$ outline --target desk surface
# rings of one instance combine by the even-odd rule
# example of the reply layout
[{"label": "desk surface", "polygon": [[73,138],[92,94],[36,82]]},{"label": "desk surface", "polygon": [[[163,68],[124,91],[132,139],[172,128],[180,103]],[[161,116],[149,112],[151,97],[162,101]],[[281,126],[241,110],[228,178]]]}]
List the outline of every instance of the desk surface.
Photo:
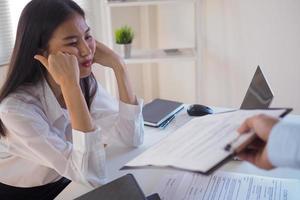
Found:
[{"label": "desk surface", "polygon": [[[145,131],[144,144],[138,148],[134,148],[112,145],[106,148],[107,158],[107,168],[108,182],[128,173],[132,173],[135,177],[146,195],[152,194],[156,184],[157,184],[164,175],[179,173],[184,173],[184,172],[167,168],[157,169],[146,169],[124,170],[120,171],[119,169],[124,166],[127,162],[141,153],[151,146],[159,141],[192,119],[186,113],[186,108],[176,116],[176,118],[164,129],[153,128],[149,127],[145,127]],[[220,170],[233,172],[237,172],[258,175],[268,176],[282,178],[289,178],[300,179],[300,170],[281,168],[268,171],[259,169],[249,163],[238,161],[231,161],[220,168]],[[62,193],[58,195],[56,199],[62,199],[64,200],[73,199],[91,190],[91,188],[72,182]],[[298,121],[300,124],[300,116],[290,115],[285,118],[285,120]],[[221,109],[216,109],[214,110],[218,111]]]}]

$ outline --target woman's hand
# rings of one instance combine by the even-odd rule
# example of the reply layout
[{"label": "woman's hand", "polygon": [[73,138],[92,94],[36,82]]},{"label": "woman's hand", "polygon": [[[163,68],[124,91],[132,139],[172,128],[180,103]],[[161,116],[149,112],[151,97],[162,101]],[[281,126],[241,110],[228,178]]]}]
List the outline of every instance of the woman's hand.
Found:
[{"label": "woman's hand", "polygon": [[122,58],[117,54],[103,44],[99,42],[96,41],[96,50],[94,58],[94,62],[102,65],[105,66],[112,68],[115,74],[118,86],[119,93],[119,97],[122,102],[129,104],[137,104],[137,101],[135,96],[132,91],[131,84],[129,80],[129,79],[126,66]]},{"label": "woman's hand", "polygon": [[94,63],[97,63],[101,65],[109,67],[113,69],[115,69],[115,67],[121,65],[119,64],[123,64],[123,61],[121,57],[109,48],[103,44],[97,41],[96,42],[96,49],[94,57]]},{"label": "woman's hand", "polygon": [[47,58],[41,55],[35,55],[34,58],[43,64],[43,65],[47,70],[57,84],[61,86],[70,85],[75,85],[79,84],[79,68],[77,58],[73,55],[68,54],[60,52],[56,53],[58,54],[50,54],[47,60]]},{"label": "woman's hand", "polygon": [[34,58],[43,64],[56,83],[60,86],[63,97],[70,116],[72,128],[80,131],[87,132],[93,131],[94,127],[91,115],[90,114],[84,97],[81,90],[79,83],[79,78],[80,76],[78,62],[76,56],[59,52],[56,54],[50,54],[47,59],[46,57],[39,55],[35,55]]}]

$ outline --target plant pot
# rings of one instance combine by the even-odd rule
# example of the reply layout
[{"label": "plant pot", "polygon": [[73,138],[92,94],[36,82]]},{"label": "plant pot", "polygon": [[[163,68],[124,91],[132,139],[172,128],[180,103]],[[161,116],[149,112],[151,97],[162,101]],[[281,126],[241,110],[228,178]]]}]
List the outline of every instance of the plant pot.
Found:
[{"label": "plant pot", "polygon": [[130,58],[131,56],[131,44],[118,44],[119,48],[119,53],[121,57],[126,58]]}]

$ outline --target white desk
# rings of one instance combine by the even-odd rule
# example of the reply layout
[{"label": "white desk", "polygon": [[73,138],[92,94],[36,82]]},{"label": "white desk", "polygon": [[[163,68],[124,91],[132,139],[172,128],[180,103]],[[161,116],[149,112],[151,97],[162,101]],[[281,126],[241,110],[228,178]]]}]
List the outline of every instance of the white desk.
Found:
[{"label": "white desk", "polygon": [[[107,162],[108,182],[128,173],[132,173],[135,177],[146,195],[152,194],[155,186],[163,175],[178,173],[184,173],[180,171],[171,169],[147,169],[125,170],[120,171],[119,169],[126,163],[157,142],[187,122],[191,119],[186,113],[186,108],[176,116],[176,117],[164,130],[160,129],[148,127],[145,127],[145,136],[143,145],[136,149],[127,147],[111,145],[112,146],[107,147]],[[288,169],[276,169],[269,171],[259,169],[249,163],[237,161],[231,161],[219,169],[219,170],[267,176],[282,178],[295,178],[300,180],[300,170]],[[66,200],[73,199],[91,190],[91,188],[72,182],[55,200],[61,199]],[[290,115],[284,120],[291,120],[300,122],[300,116]]]}]

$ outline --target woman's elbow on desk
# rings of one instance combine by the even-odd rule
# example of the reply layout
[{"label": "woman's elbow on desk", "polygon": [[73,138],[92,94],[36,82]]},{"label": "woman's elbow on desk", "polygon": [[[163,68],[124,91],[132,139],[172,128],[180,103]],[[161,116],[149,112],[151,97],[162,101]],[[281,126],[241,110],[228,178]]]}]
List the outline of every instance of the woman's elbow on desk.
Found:
[{"label": "woman's elbow on desk", "polygon": [[130,147],[138,147],[143,144],[144,140],[144,128],[143,123],[139,123],[138,125],[134,125],[131,123],[125,123],[125,126],[116,126],[109,130],[103,133],[106,135],[106,136],[108,144],[112,144],[114,143],[120,145],[124,145]]},{"label": "woman's elbow on desk", "polygon": [[137,148],[143,144],[144,140],[144,127],[142,126],[136,127],[136,130],[133,131],[133,135],[125,137],[127,138],[125,139],[123,135],[122,139],[123,137],[123,141],[126,145]]},{"label": "woman's elbow on desk", "polygon": [[[126,145],[137,148],[138,147],[142,145],[144,141],[144,127],[143,125],[139,125],[138,127],[137,125],[130,135],[126,136],[124,137],[124,134],[123,137],[123,141]],[[133,132],[133,136],[132,134]],[[126,137],[126,140],[125,138]]]},{"label": "woman's elbow on desk", "polygon": [[134,137],[133,143],[133,147],[137,147],[136,148],[142,145],[144,141],[144,126],[140,126],[139,128],[140,130],[136,132],[135,136]]}]

